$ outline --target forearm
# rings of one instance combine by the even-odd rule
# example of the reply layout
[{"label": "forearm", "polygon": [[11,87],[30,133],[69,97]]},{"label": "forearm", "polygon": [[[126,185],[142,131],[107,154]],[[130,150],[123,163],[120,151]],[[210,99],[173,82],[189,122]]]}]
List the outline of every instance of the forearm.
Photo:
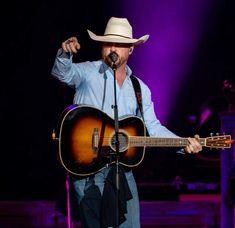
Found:
[{"label": "forearm", "polygon": [[52,76],[53,76],[59,80],[69,85],[72,85],[72,79],[74,75],[74,73],[72,67],[72,55],[69,54],[64,52],[62,49],[59,49],[57,53],[55,61],[51,71]]}]

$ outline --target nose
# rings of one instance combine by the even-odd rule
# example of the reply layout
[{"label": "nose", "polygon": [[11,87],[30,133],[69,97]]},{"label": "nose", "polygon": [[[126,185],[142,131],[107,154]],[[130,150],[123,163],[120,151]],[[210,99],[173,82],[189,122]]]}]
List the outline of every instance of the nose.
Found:
[{"label": "nose", "polygon": [[113,44],[110,48],[111,53],[112,52],[115,52],[116,50],[116,48]]},{"label": "nose", "polygon": [[116,45],[113,43],[111,43],[110,46],[110,51],[112,52],[116,51]]}]

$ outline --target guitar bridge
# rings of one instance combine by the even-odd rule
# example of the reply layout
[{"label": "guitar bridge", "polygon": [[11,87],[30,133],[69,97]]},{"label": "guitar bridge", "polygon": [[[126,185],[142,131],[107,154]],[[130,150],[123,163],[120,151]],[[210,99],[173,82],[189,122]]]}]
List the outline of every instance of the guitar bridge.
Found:
[{"label": "guitar bridge", "polygon": [[98,151],[98,145],[99,141],[98,128],[94,128],[93,134],[92,137],[92,145],[93,151],[97,153]]}]

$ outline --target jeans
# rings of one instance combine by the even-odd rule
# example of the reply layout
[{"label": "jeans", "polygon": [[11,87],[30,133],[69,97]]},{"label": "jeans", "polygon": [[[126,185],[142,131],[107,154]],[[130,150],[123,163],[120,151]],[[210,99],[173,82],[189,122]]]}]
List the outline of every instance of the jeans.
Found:
[{"label": "jeans", "polygon": [[[110,168],[108,167],[97,173],[93,176],[82,179],[78,179],[74,177],[72,178],[72,182],[76,195],[80,209],[80,215],[82,226],[84,228],[108,228],[106,227],[101,227],[100,223],[101,219],[100,215],[101,205],[101,196],[103,192],[105,180]],[[125,172],[126,178],[133,198],[127,201],[127,214],[125,214],[126,219],[123,223],[118,226],[121,228],[140,228],[140,217],[139,200],[137,188],[135,180],[132,171],[127,171],[129,172]]]}]

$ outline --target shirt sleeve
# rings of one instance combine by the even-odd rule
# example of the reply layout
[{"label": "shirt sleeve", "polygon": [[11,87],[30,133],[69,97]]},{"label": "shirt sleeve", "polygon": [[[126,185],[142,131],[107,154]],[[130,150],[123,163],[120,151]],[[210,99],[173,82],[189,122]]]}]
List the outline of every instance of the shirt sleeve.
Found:
[{"label": "shirt sleeve", "polygon": [[61,47],[61,49],[58,50],[51,72],[52,76],[53,76],[62,82],[72,87],[78,86],[80,80],[83,74],[82,75],[81,69],[77,66],[79,65],[72,62],[73,55],[69,53],[69,54],[64,52]]},{"label": "shirt sleeve", "polygon": [[151,93],[149,88],[141,81],[141,85],[143,109],[144,121],[146,125],[148,132],[150,136],[163,137],[178,137],[178,136],[161,124],[160,120],[157,117],[154,110],[154,106],[153,102],[151,98]]}]

